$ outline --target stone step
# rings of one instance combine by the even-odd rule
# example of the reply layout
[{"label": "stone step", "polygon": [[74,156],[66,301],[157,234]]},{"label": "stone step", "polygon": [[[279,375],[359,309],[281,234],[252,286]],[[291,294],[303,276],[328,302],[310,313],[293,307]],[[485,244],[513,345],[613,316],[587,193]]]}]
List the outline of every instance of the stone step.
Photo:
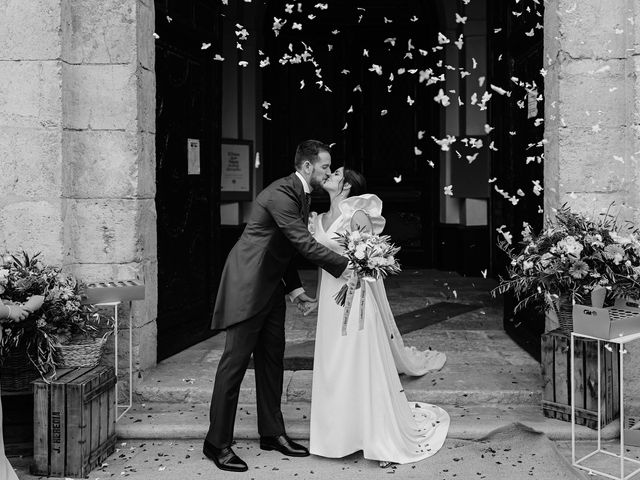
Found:
[{"label": "stone step", "polygon": [[[540,406],[532,404],[518,405],[505,405],[495,404],[490,406],[474,405],[463,406],[462,405],[440,405],[450,414],[451,424],[448,437],[456,439],[479,440],[497,428],[513,423],[518,422],[543,433],[553,440],[570,440],[571,434],[570,423],[544,417]],[[118,422],[116,431],[120,439],[203,439],[207,432],[209,421],[209,404],[189,403],[157,403],[137,405]],[[283,404],[283,414],[288,434],[294,439],[309,440],[310,403],[305,402]],[[258,439],[255,405],[240,405],[237,413],[234,439]],[[576,438],[580,440],[592,440],[596,438],[596,432],[584,426],[576,426]],[[603,429],[602,439],[614,439],[619,433],[619,423],[615,421]]]},{"label": "stone step", "polygon": [[[408,400],[439,404],[466,405],[499,403],[508,404],[539,404],[541,399],[542,383],[537,364],[534,369],[530,365],[503,367],[497,367],[490,365],[448,365],[439,372],[428,374],[418,378],[402,376],[401,380]],[[208,403],[211,398],[214,375],[192,377],[193,369],[187,365],[173,370],[174,376],[150,377],[137,386],[135,398],[138,403],[158,402],[163,403]],[[284,375],[283,403],[311,401],[312,370],[286,371]],[[239,402],[247,404],[255,403],[255,372],[248,369],[241,387]]]},{"label": "stone step", "polygon": [[[539,363],[516,345],[503,331],[497,330],[422,330],[412,332],[404,336],[406,344],[415,346],[419,349],[433,348],[447,353],[447,362],[441,370],[418,378],[402,376],[401,381],[409,400],[422,401],[436,404],[467,405],[489,403],[523,404],[540,402],[542,385]],[[223,338],[214,338],[162,362],[145,376],[142,382],[137,384],[135,394],[138,402],[182,403],[206,403],[210,401],[217,364],[222,353]],[[311,398],[312,371],[308,370],[285,371],[284,378],[283,402],[309,402]],[[240,392],[240,403],[255,403],[255,371],[250,369],[246,373]]]}]

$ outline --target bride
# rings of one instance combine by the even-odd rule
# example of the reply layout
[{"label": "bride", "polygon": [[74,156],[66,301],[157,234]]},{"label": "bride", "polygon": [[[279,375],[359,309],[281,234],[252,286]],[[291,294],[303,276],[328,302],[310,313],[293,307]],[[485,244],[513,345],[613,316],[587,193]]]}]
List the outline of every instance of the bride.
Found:
[{"label": "bride", "polygon": [[[344,308],[336,304],[334,296],[347,280],[349,273],[337,279],[320,269],[317,297],[318,301],[318,316],[314,360],[310,429],[310,453],[325,457],[340,458],[361,450],[365,458],[380,461],[381,466],[390,463],[407,463],[419,461],[435,454],[443,446],[450,423],[449,415],[440,407],[416,402],[408,402],[399,378],[399,373],[416,376],[441,368],[446,360],[445,354],[429,350],[424,352],[404,346],[389,306],[382,279],[366,285],[364,327],[359,330],[360,288],[355,291],[348,322],[346,336],[341,333]],[[331,203],[329,211],[319,215],[312,213],[310,220],[310,229],[316,240],[337,252],[343,252],[335,239],[336,233],[349,230],[355,212],[364,212],[369,218],[369,227],[378,235],[386,223],[381,215],[382,202],[376,195],[364,194],[366,183],[362,175],[352,170],[340,168],[324,182],[323,187],[330,195]]]}]

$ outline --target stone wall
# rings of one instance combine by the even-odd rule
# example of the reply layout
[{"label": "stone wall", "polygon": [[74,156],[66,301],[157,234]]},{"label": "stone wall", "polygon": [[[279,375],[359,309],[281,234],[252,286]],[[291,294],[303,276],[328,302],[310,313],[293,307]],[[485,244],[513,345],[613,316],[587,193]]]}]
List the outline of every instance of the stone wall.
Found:
[{"label": "stone wall", "polygon": [[[557,0],[546,4],[545,17],[545,68],[548,72],[545,81],[545,175],[545,216],[552,216],[554,208],[567,202],[575,209],[594,216],[602,212],[615,200],[613,211],[620,212],[621,218],[640,222],[639,160],[640,155],[640,7],[632,0],[580,0]],[[640,343],[629,344],[629,353],[625,358],[625,400],[635,416],[640,415]]]},{"label": "stone wall", "polygon": [[17,0],[0,0],[0,15],[3,19],[0,35],[0,195],[0,249],[42,251],[46,262],[60,264],[86,281],[113,279],[142,279],[146,285],[146,300],[123,306],[120,317],[125,323],[130,318],[134,327],[134,368],[139,371],[155,364],[156,340],[157,278],[155,197],[155,130],[154,11],[152,0],[43,0],[28,2]]}]

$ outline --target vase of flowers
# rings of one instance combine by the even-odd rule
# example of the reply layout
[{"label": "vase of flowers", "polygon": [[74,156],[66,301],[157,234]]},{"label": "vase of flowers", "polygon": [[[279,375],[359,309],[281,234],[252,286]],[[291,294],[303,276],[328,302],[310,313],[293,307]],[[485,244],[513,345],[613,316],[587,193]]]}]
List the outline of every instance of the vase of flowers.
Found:
[{"label": "vase of flowers", "polygon": [[501,277],[499,286],[494,289],[493,294],[511,292],[518,298],[516,312],[527,306],[532,306],[543,311],[556,313],[560,322],[560,327],[566,332],[572,331],[571,308],[574,303],[590,305],[592,300],[607,302],[619,297],[636,298],[640,297],[640,242],[637,230],[627,225],[623,227],[609,212],[594,220],[563,205],[557,212],[549,226],[536,235],[525,222],[522,234],[522,243],[516,248],[504,239],[498,246],[506,253],[510,260],[507,277]]},{"label": "vase of flowers", "polygon": [[[99,333],[100,317],[92,306],[82,303],[83,284],[70,275],[63,274],[60,268],[44,264],[40,259],[40,254],[30,255],[25,252],[14,255],[5,255],[0,258],[0,296],[5,304],[22,304],[34,296],[44,297],[41,307],[22,321],[18,322],[3,321],[0,325],[2,336],[0,340],[0,363],[6,363],[17,356],[26,357],[36,373],[44,377],[54,373],[56,367],[67,366],[60,359],[59,346],[71,343],[78,339],[96,338]],[[11,390],[13,386],[5,384],[11,381],[11,373],[4,370],[0,374],[3,389]]]}]

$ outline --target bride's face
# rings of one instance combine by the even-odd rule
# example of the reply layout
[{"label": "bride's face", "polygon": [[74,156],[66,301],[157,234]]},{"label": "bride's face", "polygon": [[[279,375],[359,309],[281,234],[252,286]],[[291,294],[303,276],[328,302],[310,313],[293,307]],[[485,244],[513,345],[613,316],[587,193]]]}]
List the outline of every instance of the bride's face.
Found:
[{"label": "bride's face", "polygon": [[341,168],[336,169],[333,174],[326,179],[323,184],[323,189],[330,193],[338,192],[342,189],[344,180],[344,171],[343,167],[339,167]]}]

